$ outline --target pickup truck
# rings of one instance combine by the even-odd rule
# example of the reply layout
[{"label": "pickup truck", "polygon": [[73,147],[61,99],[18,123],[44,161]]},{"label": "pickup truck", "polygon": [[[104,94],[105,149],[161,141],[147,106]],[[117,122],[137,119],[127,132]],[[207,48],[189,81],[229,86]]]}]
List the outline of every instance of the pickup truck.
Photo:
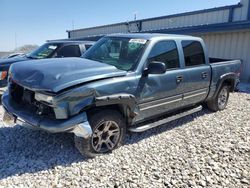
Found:
[{"label": "pickup truck", "polygon": [[236,80],[239,75],[241,60],[225,60],[208,57],[203,39],[189,36],[158,34],[118,34],[104,37],[100,40],[80,58],[49,59],[29,62],[31,63],[22,62],[11,66],[10,71],[8,89],[2,97],[2,103],[5,110],[4,121],[8,123],[19,123],[53,133],[67,132],[75,134],[75,145],[82,154],[92,157],[110,152],[121,145],[126,131],[141,132],[199,111],[205,106],[214,111],[219,111],[226,108],[230,92],[234,90]]},{"label": "pickup truck", "polygon": [[23,61],[25,61],[37,59],[54,58],[69,57],[78,57],[82,56],[84,52],[94,44],[94,42],[90,41],[79,41],[57,40],[53,40],[55,41],[51,41],[47,42],[27,55],[25,54],[20,54],[10,58],[0,59],[0,93],[3,93],[7,85],[7,83],[8,71],[11,64]]}]

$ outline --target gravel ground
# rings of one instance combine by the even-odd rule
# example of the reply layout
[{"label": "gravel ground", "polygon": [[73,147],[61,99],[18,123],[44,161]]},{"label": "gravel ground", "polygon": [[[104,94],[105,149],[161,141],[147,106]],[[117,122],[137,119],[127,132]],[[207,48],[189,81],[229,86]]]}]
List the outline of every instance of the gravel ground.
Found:
[{"label": "gravel ground", "polygon": [[170,123],[166,126],[159,127],[142,133],[132,133],[127,136],[125,145],[115,151],[111,154],[89,159],[82,157],[74,147],[73,136],[69,134],[59,134],[53,135],[38,131],[27,129],[17,125],[13,127],[7,127],[0,123],[0,187],[102,187],[221,187],[250,187],[250,95],[239,93],[235,93],[231,95],[229,104],[227,109],[221,112],[216,113],[212,113],[206,110],[174,122]]}]

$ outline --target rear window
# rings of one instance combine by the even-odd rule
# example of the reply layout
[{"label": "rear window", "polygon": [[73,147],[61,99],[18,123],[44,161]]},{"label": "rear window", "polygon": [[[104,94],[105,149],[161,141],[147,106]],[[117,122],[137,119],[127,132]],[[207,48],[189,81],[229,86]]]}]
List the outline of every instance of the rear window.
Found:
[{"label": "rear window", "polygon": [[196,66],[200,65],[205,64],[205,57],[203,48],[200,42],[196,41],[182,41],[182,46],[184,54],[185,60],[185,65],[188,67],[192,66]]},{"label": "rear window", "polygon": [[153,48],[148,58],[150,62],[155,61],[163,62],[166,66],[167,69],[172,69],[179,68],[179,57],[177,47],[175,42],[173,41],[160,41],[162,42],[158,42]]}]

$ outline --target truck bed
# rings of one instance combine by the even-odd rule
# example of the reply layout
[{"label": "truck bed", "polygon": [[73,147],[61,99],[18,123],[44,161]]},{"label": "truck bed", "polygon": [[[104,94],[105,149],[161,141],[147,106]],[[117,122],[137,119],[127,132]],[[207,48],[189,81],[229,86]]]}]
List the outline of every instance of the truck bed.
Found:
[{"label": "truck bed", "polygon": [[216,63],[228,61],[233,61],[229,59],[216,58],[212,57],[209,58],[209,63],[211,64]]},{"label": "truck bed", "polygon": [[228,74],[234,75],[235,79],[235,83],[233,84],[236,86],[238,84],[239,80],[241,65],[241,60],[229,60],[217,58],[209,58],[211,69],[212,74],[211,75],[211,79],[210,90],[209,94],[208,99],[212,96],[214,95],[214,93],[219,86],[218,83],[220,83],[222,74],[223,75],[230,75]]}]

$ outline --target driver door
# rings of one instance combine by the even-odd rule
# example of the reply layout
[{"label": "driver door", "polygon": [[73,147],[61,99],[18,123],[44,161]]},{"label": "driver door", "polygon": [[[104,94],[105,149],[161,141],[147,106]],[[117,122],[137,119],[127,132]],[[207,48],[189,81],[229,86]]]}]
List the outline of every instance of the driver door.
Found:
[{"label": "driver door", "polygon": [[153,61],[163,62],[166,66],[167,71],[162,74],[150,74],[141,78],[140,82],[140,86],[141,90],[139,98],[139,109],[140,111],[136,121],[141,121],[161,114],[175,109],[180,107],[183,98],[184,88],[184,73],[182,68],[181,70],[179,55],[177,46],[175,41],[160,41],[153,47],[150,54],[148,58],[149,63]]}]

